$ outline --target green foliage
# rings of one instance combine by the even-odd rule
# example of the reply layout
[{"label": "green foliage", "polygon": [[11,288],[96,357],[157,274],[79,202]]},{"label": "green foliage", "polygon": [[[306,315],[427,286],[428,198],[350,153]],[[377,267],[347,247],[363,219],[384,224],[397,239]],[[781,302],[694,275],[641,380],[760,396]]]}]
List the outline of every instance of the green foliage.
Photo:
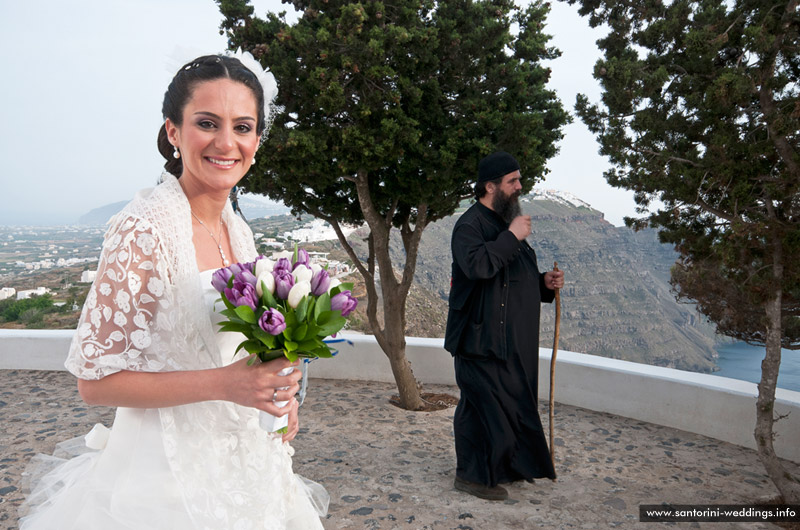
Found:
[{"label": "green foliage", "polygon": [[[54,312],[60,309],[53,305],[53,300],[51,294],[46,294],[41,296],[33,296],[27,299],[15,300],[3,300],[0,304],[0,316],[7,322],[20,320],[27,324],[32,323],[41,322],[43,315]],[[26,320],[22,320],[23,314]]]},{"label": "green foliage", "polygon": [[[271,13],[264,20],[250,16],[246,0],[218,0],[231,48],[241,47],[250,51],[274,72],[279,84],[278,104],[286,109],[278,116],[244,187],[283,201],[294,210],[345,223],[360,223],[365,220],[353,180],[359,175],[369,179],[369,193],[379,215],[389,217],[396,228],[414,222],[422,206],[429,223],[452,213],[462,198],[469,195],[479,158],[500,147],[516,154],[528,178],[528,188],[546,172],[545,161],[556,153],[555,143],[562,137],[560,129],[569,119],[553,92],[544,88],[550,71],[539,63],[558,54],[541,31],[549,7],[536,1],[522,11],[510,0],[437,2],[430,0],[402,0],[395,2],[353,2],[338,0],[288,1],[303,13],[298,23],[289,26],[282,17]],[[519,36],[510,34],[511,23],[519,24]]]},{"label": "green foliage", "polygon": [[20,313],[18,320],[29,328],[37,328],[44,320],[45,310],[38,307],[30,307]]},{"label": "green foliage", "polygon": [[642,218],[625,220],[631,227],[658,226],[662,241],[675,244],[683,259],[673,272],[673,283],[680,297],[696,300],[701,310],[717,324],[719,332],[754,343],[765,343],[765,303],[781,296],[783,347],[800,347],[800,225],[800,103],[798,99],[800,10],[797,1],[747,0],[638,0],[623,3],[610,0],[566,0],[578,4],[593,26],[606,23],[611,31],[598,43],[605,55],[595,66],[594,74],[603,86],[602,103],[592,105],[585,96],[578,96],[576,112],[598,137],[602,152],[614,166],[605,175],[610,184],[634,191]]}]

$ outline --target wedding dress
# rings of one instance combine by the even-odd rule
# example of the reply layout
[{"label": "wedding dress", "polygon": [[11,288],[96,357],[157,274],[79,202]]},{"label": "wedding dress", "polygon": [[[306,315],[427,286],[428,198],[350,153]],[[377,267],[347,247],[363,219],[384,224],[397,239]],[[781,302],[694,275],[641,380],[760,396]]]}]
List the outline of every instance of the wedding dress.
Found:
[{"label": "wedding dress", "polygon": [[[323,487],[292,473],[292,448],[277,435],[260,429],[257,410],[218,400],[156,409],[118,408],[112,429],[96,426],[88,436],[60,443],[53,456],[36,455],[30,467],[34,476],[19,530],[97,530],[120,529],[143,530],[303,530],[322,528],[320,517],[327,512],[328,496]],[[188,203],[175,177],[165,174],[165,181],[154,189],[144,191],[114,219],[106,237],[95,283],[91,289],[65,366],[79,378],[96,379],[123,369],[145,371],[193,370],[220,367],[240,358],[233,353],[242,336],[217,332],[219,316],[213,306],[219,295],[211,285],[211,271],[198,272],[191,237],[191,218]],[[242,262],[256,257],[250,230],[227,206],[223,214],[236,259]]]}]

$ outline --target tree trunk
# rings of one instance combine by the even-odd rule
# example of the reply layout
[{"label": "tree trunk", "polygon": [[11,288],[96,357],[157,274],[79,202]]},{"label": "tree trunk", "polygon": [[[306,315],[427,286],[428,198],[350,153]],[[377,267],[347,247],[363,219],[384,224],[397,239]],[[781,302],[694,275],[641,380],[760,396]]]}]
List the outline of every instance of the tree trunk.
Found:
[{"label": "tree trunk", "polygon": [[405,297],[401,300],[389,300],[385,291],[384,294],[384,336],[385,342],[382,347],[390,362],[391,368],[397,385],[400,405],[405,410],[420,410],[423,404],[420,391],[420,387],[412,371],[411,364],[406,357],[405,352],[406,343],[405,338]]},{"label": "tree trunk", "polygon": [[[408,410],[418,410],[422,409],[421,389],[413,374],[410,364],[405,356],[405,306],[416,263],[417,251],[422,231],[425,226],[425,207],[420,207],[420,217],[413,235],[405,222],[404,244],[406,252],[406,263],[402,281],[398,281],[394,273],[390,250],[390,241],[394,208],[383,217],[376,211],[370,195],[368,173],[360,170],[355,180],[360,205],[366,222],[370,230],[368,268],[360,261],[334,220],[334,226],[340,241],[364,279],[368,294],[368,305],[367,316],[377,342],[388,358],[398,389],[401,408]],[[377,315],[378,294],[376,287],[375,262],[379,269],[380,290],[383,298],[383,328],[379,323]]]},{"label": "tree trunk", "polygon": [[766,305],[767,328],[766,333],[766,354],[762,364],[762,373],[758,388],[756,427],[754,433],[758,454],[769,476],[781,494],[785,504],[800,504],[800,482],[784,468],[774,451],[774,431],[775,413],[774,409],[776,388],[781,358],[782,321],[781,316],[783,271],[782,252],[779,241],[775,245],[773,252],[773,277],[776,286],[773,298],[768,301]]},{"label": "tree trunk", "polygon": [[[407,359],[405,353],[405,326],[406,322],[405,311],[407,292],[396,279],[389,260],[388,249],[388,244],[386,257],[376,256],[379,262],[384,259],[389,262],[389,267],[381,267],[381,292],[383,296],[383,329],[377,329],[377,319],[371,323],[377,341],[388,358],[397,385],[399,398],[401,407],[407,410],[420,410],[423,404],[420,393],[420,386],[413,374],[410,363]],[[381,249],[381,244],[375,246]]]}]

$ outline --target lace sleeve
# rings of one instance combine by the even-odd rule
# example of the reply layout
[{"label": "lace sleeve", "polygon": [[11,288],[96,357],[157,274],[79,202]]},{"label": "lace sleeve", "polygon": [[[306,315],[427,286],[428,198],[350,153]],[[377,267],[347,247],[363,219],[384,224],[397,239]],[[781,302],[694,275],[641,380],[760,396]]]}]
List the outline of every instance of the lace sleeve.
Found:
[{"label": "lace sleeve", "polygon": [[96,278],[87,296],[76,334],[72,342],[65,366],[72,373],[81,379],[98,379],[122,370],[147,371],[162,371],[169,361],[162,337],[171,327],[172,290],[168,280],[167,261],[157,235],[149,221],[122,215],[107,232]]}]

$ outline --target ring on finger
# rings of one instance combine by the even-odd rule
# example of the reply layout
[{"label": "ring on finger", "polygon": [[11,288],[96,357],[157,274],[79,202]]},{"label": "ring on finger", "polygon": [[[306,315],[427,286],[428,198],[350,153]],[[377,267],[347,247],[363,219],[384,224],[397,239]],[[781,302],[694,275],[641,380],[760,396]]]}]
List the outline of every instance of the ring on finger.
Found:
[{"label": "ring on finger", "polygon": [[272,401],[275,402],[277,401],[277,393],[278,393],[277,389],[274,389],[273,395],[272,397]]}]

